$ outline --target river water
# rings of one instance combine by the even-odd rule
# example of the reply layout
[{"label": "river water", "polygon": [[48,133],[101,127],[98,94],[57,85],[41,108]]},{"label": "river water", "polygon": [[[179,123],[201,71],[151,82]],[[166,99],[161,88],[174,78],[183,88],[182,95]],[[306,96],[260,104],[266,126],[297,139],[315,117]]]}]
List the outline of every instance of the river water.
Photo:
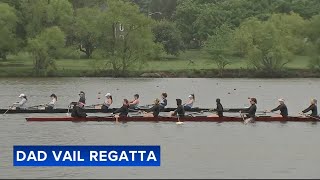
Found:
[{"label": "river water", "polygon": [[[0,178],[320,178],[320,140],[320,124],[307,122],[271,123],[260,122],[248,125],[240,123],[223,123],[189,122],[179,126],[174,123],[131,122],[124,124],[116,124],[112,122],[85,122],[81,123],[63,122],[26,122],[24,117],[39,116],[53,116],[49,114],[8,114],[0,117]],[[284,98],[289,109],[289,115],[296,115],[309,105],[310,98],[319,98],[320,79],[154,79],[122,79],[100,78],[48,78],[44,79],[28,78],[8,78],[0,80],[0,108],[7,108],[11,103],[20,100],[16,97],[21,93],[25,93],[29,99],[29,106],[46,103],[51,100],[48,96],[52,93],[56,93],[59,97],[57,107],[66,107],[69,102],[78,100],[79,90],[86,91],[87,104],[94,104],[103,101],[103,95],[109,91],[113,96],[114,102],[113,107],[119,107],[123,98],[132,99],[133,94],[138,93],[141,98],[141,104],[150,104],[154,98],[159,97],[162,92],[168,92],[168,107],[174,107],[176,97],[185,100],[190,93],[194,93],[196,97],[195,107],[214,108],[215,98],[220,98],[225,108],[237,108],[248,105],[247,97],[256,97],[258,101],[258,111],[272,108],[278,105],[277,98]],[[13,145],[161,145],[161,167],[13,167]],[[55,114],[55,116],[63,116],[66,114]]]}]

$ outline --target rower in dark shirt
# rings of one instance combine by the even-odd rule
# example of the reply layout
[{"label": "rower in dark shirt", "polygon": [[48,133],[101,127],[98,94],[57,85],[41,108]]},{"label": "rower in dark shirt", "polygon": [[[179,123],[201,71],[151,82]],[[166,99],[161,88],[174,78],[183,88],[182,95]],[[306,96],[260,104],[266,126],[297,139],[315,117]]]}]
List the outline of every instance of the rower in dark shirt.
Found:
[{"label": "rower in dark shirt", "polygon": [[84,108],[84,104],[81,102],[79,102],[78,105],[74,105],[72,111],[71,116],[74,117],[86,117],[87,115]]},{"label": "rower in dark shirt", "polygon": [[274,112],[280,110],[280,115],[285,118],[288,117],[288,111],[287,107],[284,102],[284,99],[278,99],[278,100],[280,104],[279,106],[271,110],[270,111],[270,112]]},{"label": "rower in dark shirt", "polygon": [[219,98],[217,98],[216,101],[217,105],[216,103],[216,109],[213,109],[217,112],[212,114],[211,114],[206,117],[223,117],[223,107],[221,103]]},{"label": "rower in dark shirt", "polygon": [[182,104],[182,100],[180,99],[176,99],[177,107],[177,109],[175,111],[171,112],[171,116],[175,116],[178,115],[180,117],[184,117],[185,113],[185,112],[184,108]]},{"label": "rower in dark shirt", "polygon": [[310,111],[311,111],[311,112],[310,116],[317,117],[318,116],[317,107],[317,100],[316,99],[312,99],[311,101],[311,105],[306,109],[302,111],[302,113],[306,113]]},{"label": "rower in dark shirt", "polygon": [[124,99],[123,102],[123,104],[121,108],[120,108],[113,112],[115,113],[112,114],[116,114],[116,116],[118,115],[119,117],[123,116],[127,116],[129,112],[129,101],[126,99]]},{"label": "rower in dark shirt", "polygon": [[83,102],[81,103],[86,104],[86,102],[85,93],[82,91],[80,91],[79,95],[80,97],[79,102]]},{"label": "rower in dark shirt", "polygon": [[219,98],[217,99],[216,100],[217,105],[216,110],[219,117],[223,117],[223,107],[221,103]]},{"label": "rower in dark shirt", "polygon": [[248,108],[242,111],[240,111],[240,113],[244,113],[242,112],[246,113],[247,120],[246,118],[244,121],[245,125],[246,124],[250,122],[254,122],[256,116],[255,115],[257,108],[256,106],[257,102],[256,98],[249,98],[251,106]]},{"label": "rower in dark shirt", "polygon": [[154,100],[154,104],[153,107],[147,110],[146,111],[144,115],[144,117],[158,117],[158,116],[160,112],[160,104],[159,106],[160,100],[158,98]]},{"label": "rower in dark shirt", "polygon": [[80,97],[78,102],[72,102],[71,101],[70,106],[73,105],[78,105],[79,103],[83,103],[85,105],[86,100],[85,95],[86,94],[82,91],[80,91],[79,95]]}]

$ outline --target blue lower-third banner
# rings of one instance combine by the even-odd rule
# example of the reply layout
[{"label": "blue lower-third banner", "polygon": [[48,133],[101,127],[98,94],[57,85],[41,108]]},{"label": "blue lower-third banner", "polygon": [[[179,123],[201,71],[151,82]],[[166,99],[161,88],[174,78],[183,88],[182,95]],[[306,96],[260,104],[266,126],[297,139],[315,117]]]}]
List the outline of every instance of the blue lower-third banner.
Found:
[{"label": "blue lower-third banner", "polygon": [[160,166],[161,159],[161,155],[160,146],[35,146],[13,146],[13,165],[16,166]]}]

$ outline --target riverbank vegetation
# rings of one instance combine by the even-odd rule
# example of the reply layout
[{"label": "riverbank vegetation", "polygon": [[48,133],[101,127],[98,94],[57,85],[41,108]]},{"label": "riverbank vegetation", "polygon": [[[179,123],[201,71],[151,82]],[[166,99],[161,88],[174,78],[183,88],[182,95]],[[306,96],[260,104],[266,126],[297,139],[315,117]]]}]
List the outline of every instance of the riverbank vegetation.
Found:
[{"label": "riverbank vegetation", "polygon": [[306,0],[302,1],[292,0],[272,1],[222,0],[218,1],[196,0],[69,0],[39,0],[35,1],[19,0],[0,0],[0,66],[0,76],[4,77],[15,76],[56,76],[61,77],[66,76],[161,77],[320,77],[320,0]]}]

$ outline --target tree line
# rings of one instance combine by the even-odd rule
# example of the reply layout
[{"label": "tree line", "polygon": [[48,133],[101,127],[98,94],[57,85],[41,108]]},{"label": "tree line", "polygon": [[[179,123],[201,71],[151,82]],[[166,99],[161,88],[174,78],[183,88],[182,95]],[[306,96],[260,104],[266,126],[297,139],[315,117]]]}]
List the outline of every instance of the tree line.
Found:
[{"label": "tree line", "polygon": [[142,65],[149,60],[159,58],[164,53],[176,56],[182,51],[189,49],[198,49],[208,54],[212,60],[217,66],[221,75],[225,67],[232,63],[232,57],[246,58],[249,68],[270,72],[281,71],[294,55],[310,56],[310,68],[320,69],[320,1],[316,0],[224,0],[0,0],[0,58],[6,60],[8,55],[20,52],[29,52],[32,56],[35,75],[46,76],[54,73],[56,69],[55,59],[75,59],[80,57],[90,59],[105,59],[105,63],[99,65],[101,69],[112,69],[114,77],[126,73],[131,68]]}]

